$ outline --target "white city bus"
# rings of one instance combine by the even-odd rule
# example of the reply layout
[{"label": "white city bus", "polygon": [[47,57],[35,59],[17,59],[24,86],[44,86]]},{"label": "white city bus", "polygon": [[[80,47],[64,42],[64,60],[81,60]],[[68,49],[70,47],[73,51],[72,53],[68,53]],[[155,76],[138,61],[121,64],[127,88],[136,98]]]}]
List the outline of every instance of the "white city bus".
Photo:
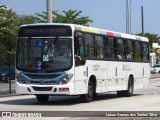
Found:
[{"label": "white city bus", "polygon": [[19,30],[17,42],[16,63],[16,94],[31,94],[36,95],[37,100],[42,103],[47,102],[50,95],[80,95],[85,102],[89,102],[93,100],[97,93],[101,93],[105,92],[116,91],[118,96],[132,96],[134,89],[143,88],[145,84],[149,83],[150,79],[149,56],[149,42],[147,38],[138,36],[121,33],[89,27],[78,25],[70,24],[41,23],[35,24],[22,25]]}]

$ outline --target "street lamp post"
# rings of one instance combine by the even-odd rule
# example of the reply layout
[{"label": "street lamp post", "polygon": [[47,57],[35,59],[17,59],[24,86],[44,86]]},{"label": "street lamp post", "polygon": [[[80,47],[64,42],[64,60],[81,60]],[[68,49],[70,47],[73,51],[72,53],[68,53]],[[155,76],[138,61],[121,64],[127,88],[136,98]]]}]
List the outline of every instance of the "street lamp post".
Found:
[{"label": "street lamp post", "polygon": [[142,34],[144,37],[144,19],[143,10],[143,6],[141,6],[141,10],[142,22]]},{"label": "street lamp post", "polygon": [[129,3],[129,0],[126,0],[126,33],[129,34],[131,33],[131,0],[130,1]]},{"label": "street lamp post", "polygon": [[48,23],[52,23],[52,0],[47,0],[47,21]]},{"label": "street lamp post", "polygon": [[128,15],[128,11],[129,13],[128,8],[128,0],[126,0],[126,33],[128,33],[128,17],[129,19]]},{"label": "street lamp post", "polygon": [[6,78],[7,80],[7,82],[9,82],[9,91],[10,95],[11,93],[11,70],[10,72],[11,64],[11,54],[10,56],[11,48],[11,39],[9,37],[8,51],[9,49],[8,56],[8,64],[9,68],[8,66],[9,77],[9,81],[8,80],[8,78]]}]

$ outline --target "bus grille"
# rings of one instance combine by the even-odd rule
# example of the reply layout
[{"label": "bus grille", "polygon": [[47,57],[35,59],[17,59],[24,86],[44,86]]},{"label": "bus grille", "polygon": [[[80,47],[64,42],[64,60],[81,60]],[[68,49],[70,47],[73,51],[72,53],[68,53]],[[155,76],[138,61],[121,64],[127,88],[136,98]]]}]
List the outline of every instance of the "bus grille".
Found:
[{"label": "bus grille", "polygon": [[31,87],[36,91],[51,91],[52,89],[52,87]]},{"label": "bus grille", "polygon": [[52,79],[56,78],[62,74],[44,74],[46,75],[42,74],[24,74],[27,76],[32,79]]},{"label": "bus grille", "polygon": [[[57,82],[55,81],[45,81],[45,84],[49,84],[47,85],[51,84],[55,84]],[[36,80],[32,81],[34,80],[30,81],[30,83],[36,84],[40,84],[40,80],[38,81],[34,81]]]}]

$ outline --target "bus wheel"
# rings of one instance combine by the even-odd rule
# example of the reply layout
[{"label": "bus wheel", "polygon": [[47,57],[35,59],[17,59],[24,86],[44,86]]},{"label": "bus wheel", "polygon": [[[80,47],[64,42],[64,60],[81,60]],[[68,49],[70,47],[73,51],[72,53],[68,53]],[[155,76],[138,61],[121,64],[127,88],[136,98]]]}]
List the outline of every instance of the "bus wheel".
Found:
[{"label": "bus wheel", "polygon": [[133,78],[131,77],[129,77],[128,86],[127,90],[121,91],[117,91],[117,95],[123,97],[131,97],[133,93],[134,85]]},{"label": "bus wheel", "polygon": [[49,95],[36,95],[37,101],[40,103],[46,103],[48,101]]},{"label": "bus wheel", "polygon": [[127,97],[131,97],[133,93],[134,85],[133,78],[131,77],[129,77],[128,88],[126,91],[125,97],[126,96]]},{"label": "bus wheel", "polygon": [[92,85],[94,85],[91,79],[88,84],[88,93],[86,94],[81,95],[82,100],[85,102],[91,102],[93,100],[94,94],[94,86]]}]

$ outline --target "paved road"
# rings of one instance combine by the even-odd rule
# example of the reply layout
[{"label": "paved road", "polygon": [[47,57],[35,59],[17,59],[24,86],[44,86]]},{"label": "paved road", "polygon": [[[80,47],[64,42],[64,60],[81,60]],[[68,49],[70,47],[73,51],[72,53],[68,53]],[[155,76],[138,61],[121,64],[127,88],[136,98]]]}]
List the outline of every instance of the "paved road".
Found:
[{"label": "paved road", "polygon": [[[159,111],[160,109],[160,79],[152,79],[152,83],[150,85],[143,89],[136,90],[134,91],[134,95],[131,97],[117,97],[116,93],[112,92],[114,93],[99,94],[95,100],[93,102],[89,103],[82,103],[79,96],[71,96],[73,97],[67,96],[54,96],[50,97],[48,103],[44,104],[46,105],[39,104],[33,95],[14,96],[10,97],[1,97],[0,102],[0,111],[50,111]],[[71,112],[67,114],[72,114],[72,112]]]},{"label": "paved road", "polygon": [[[134,95],[131,97],[117,97],[116,93],[112,92],[114,93],[99,94],[95,100],[93,102],[89,103],[82,103],[79,96],[71,96],[73,97],[67,96],[54,96],[50,97],[48,103],[44,104],[39,104],[33,95],[12,96],[10,97],[1,97],[0,100],[0,111],[51,111],[48,113],[44,113],[54,116],[62,116],[62,118],[57,118],[59,119],[63,119],[68,120],[71,118],[65,118],[65,116],[72,116],[73,114],[76,116],[100,116],[104,117],[106,113],[105,111],[156,111],[160,111],[160,79],[158,78],[156,79],[152,79],[152,80],[151,84],[146,87],[147,88],[136,90],[134,91]],[[125,119],[132,120],[133,118],[120,117],[119,120],[123,120]],[[96,118],[86,118],[84,119],[94,120],[98,118]],[[6,83],[2,84],[1,84],[3,89],[5,89],[5,85]],[[80,120],[85,118],[75,118],[73,119]],[[70,111],[68,112],[58,112],[58,113],[55,111]],[[158,120],[160,118],[155,117],[154,120]],[[108,118],[112,120],[117,119],[115,118]],[[145,117],[144,119],[146,120],[150,119]],[[81,112],[74,112],[76,111],[83,111]],[[85,112],[87,111],[93,111],[91,112]],[[104,111],[105,112],[98,112],[100,111]],[[103,119],[107,119],[105,118],[100,118]],[[48,120],[48,118],[45,119]],[[14,89],[14,84],[13,87]]]},{"label": "paved road", "polygon": [[[10,95],[10,87],[9,83],[6,83],[1,81],[0,84],[0,97],[3,96]],[[11,94],[15,94],[15,82],[14,79],[11,83]]]}]

